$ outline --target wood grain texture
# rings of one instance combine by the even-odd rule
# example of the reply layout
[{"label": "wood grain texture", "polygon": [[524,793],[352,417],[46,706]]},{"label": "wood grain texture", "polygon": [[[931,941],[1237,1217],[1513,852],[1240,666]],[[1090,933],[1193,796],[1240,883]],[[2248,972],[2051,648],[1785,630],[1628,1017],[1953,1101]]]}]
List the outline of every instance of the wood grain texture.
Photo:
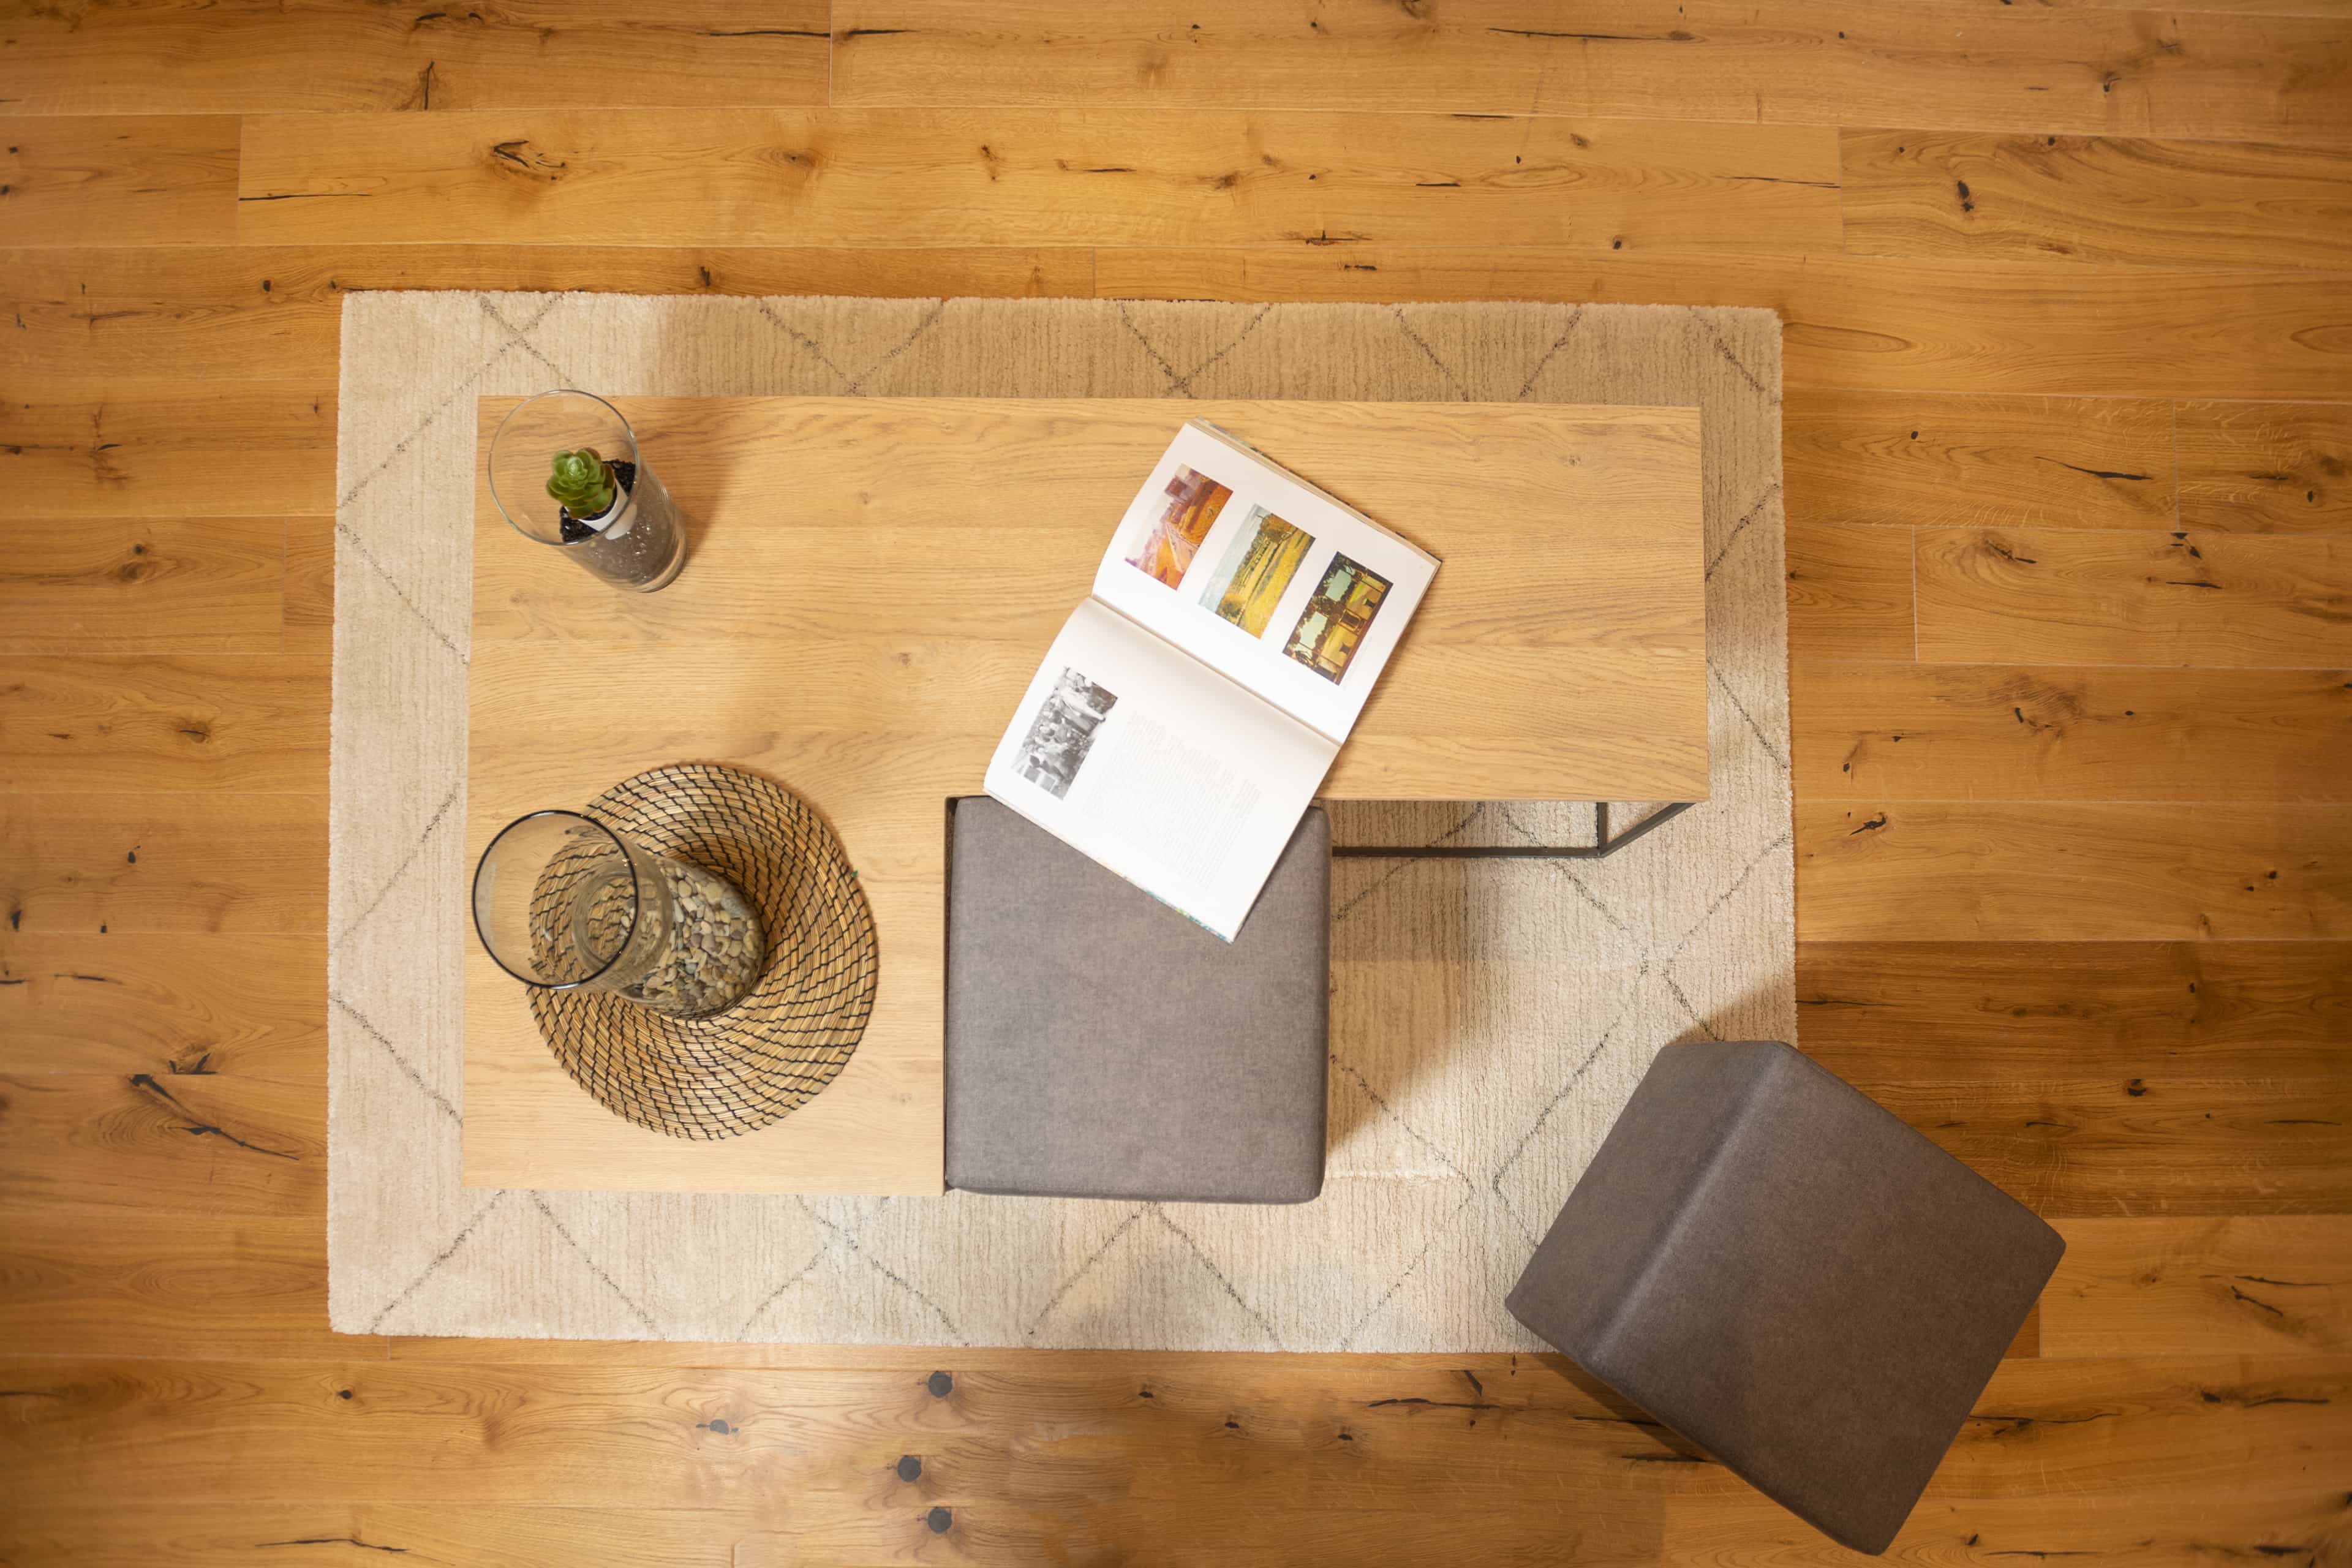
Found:
[{"label": "wood grain texture", "polygon": [[102,1563],[185,1563],[190,1568],[222,1568],[264,1559],[274,1568],[342,1568],[378,1551],[428,1563],[467,1563],[486,1568],[554,1568],[599,1561],[653,1568],[731,1568],[739,1542],[768,1539],[784,1510],[781,1504],[713,1504],[684,1510],[639,1510],[635,1507],[533,1507],[530,1504],[344,1504],[341,1502],[150,1502],[101,1510],[48,1504],[23,1509],[0,1536],[0,1552],[20,1552],[27,1560],[87,1568]]},{"label": "wood grain texture", "polygon": [[[2259,16],[2289,16],[2342,20],[2347,14],[2346,0],[2192,0],[2191,4],[2169,8],[2178,11],[2196,11]],[[2044,0],[2049,8],[2086,8],[2131,11],[2146,10],[2143,0]]]},{"label": "wood grain texture", "polygon": [[21,1509],[0,1531],[0,1551],[22,1553],[26,1560],[89,1568],[166,1562],[187,1568],[220,1568],[251,1564],[258,1554],[275,1568],[340,1568],[376,1550],[425,1563],[462,1563],[472,1568],[539,1568],[552,1563],[625,1568],[730,1568],[741,1542],[772,1543],[780,1509],[753,1503],[655,1510],[626,1506],[368,1504],[308,1501],[131,1503],[102,1509],[50,1502]]},{"label": "wood grain texture", "polygon": [[187,1215],[298,1216],[322,1227],[326,1181],[325,1099],[322,1083],[287,1084],[226,1075],[172,1075],[168,1071],[0,1074],[0,1098],[6,1099],[10,1136],[0,1143],[0,1201],[12,1209],[79,1213],[85,1226],[106,1226],[121,1210]]},{"label": "wood grain texture", "polygon": [[992,7],[972,0],[836,0],[835,103],[901,106],[949,104],[1419,110],[1429,106],[1437,83],[1444,110],[1505,115],[1650,116],[1755,123],[1834,124],[1839,81],[1829,64],[1837,25],[1826,11],[1686,3],[1670,16],[1630,0],[1588,5],[1568,21],[1539,0],[1480,0],[1445,7],[1328,12],[1298,0],[1255,5],[1227,0],[1187,7],[1181,18],[1043,0]]},{"label": "wood grain texture", "polygon": [[1971,135],[1915,131],[1845,132],[1842,141],[1847,249],[1881,255],[2037,258],[2048,256],[2124,262],[2340,268],[2352,249],[2352,163],[2342,153],[2294,144],[2167,141],[2113,136]]},{"label": "wood grain texture", "polygon": [[2118,1220],[2073,1222],[2063,1228],[2068,1247],[2042,1300],[2042,1352],[2061,1356],[2114,1354],[2124,1344],[2183,1353],[2340,1352],[2352,1343],[2352,1218],[2335,1216],[2226,1217],[2182,1221]]},{"label": "wood grain texture", "polygon": [[[12,654],[144,653],[275,653],[280,649],[287,522],[275,517],[36,518],[16,522],[6,561],[0,564],[0,652]],[[102,443],[90,451],[94,475],[121,447]],[[93,415],[103,434],[103,412]]]},{"label": "wood grain texture", "polygon": [[240,123],[232,116],[163,116],[145,114],[64,119],[28,118],[0,114],[0,233],[10,246],[84,245],[179,246],[220,243],[234,237]]},{"label": "wood grain texture", "polygon": [[1841,123],[2298,140],[2342,144],[2352,140],[2352,54],[2336,18],[1983,7],[1936,3],[1873,6],[1684,3],[1669,15],[1631,0],[1584,6],[1570,19],[1533,0],[1328,13],[1305,0],[1213,0],[1173,16],[1088,6],[1076,0],[844,0],[835,9],[835,102],[1028,106],[1042,103],[1214,107],[1421,107],[1440,82],[1446,109],[1510,114],[1672,115],[1752,123]]},{"label": "wood grain texture", "polygon": [[[1060,1362],[1017,1378],[963,1371],[952,1357],[871,1372],[637,1371],[554,1366],[444,1368],[362,1361],[16,1359],[0,1371],[28,1399],[0,1441],[33,1496],[145,1506],[215,1502],[258,1458],[282,1456],[256,1501],[557,1507],[757,1508],[772,1533],[756,1561],[1051,1560],[1147,1534],[1168,1560],[1267,1563],[1381,1557],[1540,1561],[1572,1518],[1579,1542],[1611,1559],[1659,1560],[1666,1531],[1748,1530],[1769,1515],[1738,1479],[1660,1437],[1618,1401],[1552,1359],[1483,1357],[1449,1370],[1323,1363],[1303,1387],[1279,1358],[1230,1359],[1205,1372],[1145,1356]],[[1923,1548],[2032,1517],[2007,1505],[2038,1492],[2064,1491],[2072,1533],[2121,1552],[2147,1538],[2148,1510],[2191,1487],[2231,1500],[2203,1539],[2250,1542],[2264,1519],[2303,1519],[2340,1472],[2348,1441],[2332,1406],[2349,1394],[2346,1357],[2268,1355],[2011,1360],[1994,1375],[1905,1538]],[[1442,1494],[1447,1507],[1367,1508],[1364,1501]],[[1783,1517],[1759,1538],[1804,1545],[1803,1526]],[[1219,1509],[1170,1508],[1168,1498],[1214,1492]],[[412,1543],[386,1530],[362,1538],[394,1550]],[[1558,1506],[1526,1508],[1530,1487]]]},{"label": "wood grain texture", "polygon": [[163,363],[183,380],[280,378],[299,374],[332,387],[342,297],[357,289],[447,289],[667,293],[1030,296],[1084,297],[1092,290],[1092,257],[1084,247],[661,247],[505,243],[487,246],[413,245],[205,246],[163,251],[91,247],[0,249],[0,302],[18,330],[0,332],[0,370],[36,372],[72,367],[84,375],[142,376]]},{"label": "wood grain texture", "polygon": [[1854,1079],[1854,1086],[2003,1190],[2046,1215],[2106,1215],[2341,1213],[2352,1200],[2352,1102],[2336,1074],[2301,1079],[2223,1080],[2163,1076],[2123,1081],[2065,1077],[1995,1081],[1974,1074],[1954,1080]]},{"label": "wood grain texture", "polygon": [[2297,801],[2352,800],[2352,670],[2094,668],[1995,664],[1837,663],[1811,658],[1792,672],[1796,787],[1800,796],[1815,799],[2217,801],[2245,797]]},{"label": "wood grain texture", "polygon": [[9,21],[10,110],[33,114],[245,113],[297,110],[423,110],[597,104],[803,104],[824,100],[830,42],[824,0],[782,0],[750,16],[722,0],[688,0],[651,16],[617,4],[527,1],[489,9],[424,10],[232,0],[194,8],[163,0],[100,6],[32,10]]},{"label": "wood grain texture", "polygon": [[1915,535],[1919,658],[1937,660],[2323,668],[2352,666],[2352,538],[2178,532],[2169,535],[2009,529],[2001,530],[1921,530]]},{"label": "wood grain texture", "polygon": [[1622,236],[1658,248],[1759,245],[1834,248],[1839,231],[1836,144],[1815,130],[1642,121],[1500,121],[1439,114],[1359,116],[1263,111],[1244,118],[1127,111],[614,110],[257,117],[244,121],[237,237],[256,244],[341,240],[581,243],[1076,245],[1415,242],[1559,243],[1604,247]]},{"label": "wood grain texture", "polygon": [[2248,803],[2200,811],[2172,805],[2047,804],[1831,803],[1799,801],[1795,814],[1800,938],[1809,941],[2001,941],[2342,940],[2352,936],[2352,825],[2336,806]]},{"label": "wood grain texture", "polygon": [[11,931],[0,951],[0,1069],[29,1079],[61,1074],[113,1073],[124,1079],[142,1071],[163,1080],[226,1074],[291,1086],[317,1085],[324,1075],[327,946],[318,934],[51,933]]},{"label": "wood grain texture", "polygon": [[1787,405],[1783,416],[1784,477],[1790,516],[1836,523],[2172,529],[2176,522],[2171,406],[2154,400],[1866,394],[1822,389]]},{"label": "wood grain texture", "polygon": [[1799,521],[1791,517],[1785,540],[1790,644],[1793,669],[1827,660],[1904,660],[1912,658],[1916,647],[1911,536],[1907,530],[1847,526]]},{"label": "wood grain texture", "polygon": [[297,661],[307,659],[331,667],[333,636],[335,523],[331,517],[288,519],[287,567],[281,647],[289,668],[302,668]]},{"label": "wood grain texture", "polygon": [[2105,1079],[2126,1089],[2148,1077],[2234,1079],[2326,1079],[2340,1068],[2342,1042],[2352,1031],[2352,944],[2342,942],[1899,942],[1804,941],[1799,947],[1797,994],[1805,1053],[1841,1076],[1886,1081],[1910,1074],[1947,1083],[1975,1077],[1992,1082],[2058,1076]]},{"label": "wood grain texture", "polygon": [[[2097,1495],[2070,1498],[2063,1508],[2022,1499],[1989,1499],[1916,1515],[1896,1546],[1923,1561],[1979,1553],[2000,1565],[2068,1555],[2178,1568],[2204,1568],[2221,1552],[2252,1562],[2299,1553],[2324,1563],[2344,1539],[2341,1495],[2305,1470],[2305,1489],[2293,1498],[2200,1493],[2190,1482],[2130,1498]],[[1767,1500],[1758,1498],[1697,1509],[1671,1501],[1660,1555],[1673,1561],[1851,1568],[1858,1561],[1782,1512],[1776,1518]]]},{"label": "wood grain texture", "polygon": [[[1053,636],[1090,591],[1108,519],[1122,514],[1177,424],[1160,400],[636,399],[622,405],[698,533],[685,575],[660,595],[621,598],[583,573],[554,572],[509,528],[485,489],[477,505],[467,810],[468,862],[513,817],[685,755],[716,755],[779,777],[823,813],[857,868],[887,962],[859,1049],[835,1082],[781,1127],[720,1144],[686,1144],[619,1121],[581,1093],[549,1054],[512,980],[469,943],[466,997],[465,1175],[473,1185],[595,1186],[623,1169],[638,1189],[934,1193],[940,1183],[945,801],[981,792],[988,758]],[[1187,408],[1409,534],[1448,564],[1415,614],[1409,656],[1392,666],[1319,793],[1342,799],[1704,798],[1706,780],[1704,566],[1696,411],[1549,405],[1205,402]],[[557,693],[543,679],[551,645],[604,651],[614,679]],[[993,489],[1039,499],[1018,528],[971,514],[980,476]],[[966,570],[976,526],[988,528],[994,568],[979,578]],[[782,516],[754,499],[788,482],[797,503]],[[481,429],[492,431],[513,400],[482,399]],[[785,714],[772,700],[780,681],[806,694]],[[1590,721],[1562,730],[1563,705]]]},{"label": "wood grain texture", "polygon": [[[0,50],[0,573],[142,522],[227,544],[242,519],[286,517],[276,646],[252,575],[215,551],[145,598],[67,606],[0,576],[0,880],[58,875],[0,914],[1,1234],[2,1560],[79,1563],[1091,1562],[1852,1563],[1768,1500],[1670,1447],[1557,1359],[1156,1356],[330,1338],[321,1297],[324,949],[320,824],[272,837],[254,790],[316,789],[325,706],[331,625],[333,394],[341,294],[363,287],[1766,304],[1783,315],[1802,930],[1799,980],[1805,1047],[2055,1215],[2069,1248],[2025,1349],[1997,1378],[1894,1554],[1901,1562],[2336,1563],[2352,1552],[2344,1410],[2346,1016],[2341,669],[2210,668],[2301,636],[2282,607],[2337,591],[2278,552],[2254,634],[2192,625],[2189,668],[2026,664],[2021,640],[2072,659],[2176,641],[2121,557],[2027,600],[2041,631],[1974,619],[1968,663],[1912,664],[1911,531],[2092,531],[2096,537],[2352,536],[2352,280],[2341,193],[2352,112],[2345,0],[1835,5],[1433,0],[1381,7],[1212,0],[1180,13],[1025,0],[788,0],[756,16],[524,2],[484,11],[127,0],[16,10]],[[608,104],[623,110],[564,190],[518,163]],[[172,821],[165,879],[116,888],[152,801]],[[829,140],[643,137],[711,122],[820,127]],[[269,179],[238,169],[241,113],[267,116]],[[479,159],[433,184],[416,150],[448,145]],[[382,186],[389,195],[238,204],[247,194]],[[1656,149],[1626,142],[1628,120],[1672,126]]]},{"label": "wood grain texture", "polygon": [[0,417],[0,479],[26,515],[81,522],[100,519],[268,518],[331,514],[333,507],[335,409],[333,384],[314,380],[243,380],[219,386],[154,375],[89,377],[14,376]]},{"label": "wood grain texture", "polygon": [[229,1213],[190,1215],[129,1209],[100,1219],[68,1209],[31,1209],[13,1218],[0,1252],[0,1335],[17,1344],[39,1343],[52,1353],[176,1355],[200,1345],[207,1355],[263,1359],[383,1356],[384,1342],[371,1336],[336,1334],[328,1329],[326,1248],[322,1224],[312,1215],[282,1219]]},{"label": "wood grain texture", "polygon": [[2180,525],[2188,528],[2352,533],[2352,404],[2313,405],[2191,402],[2178,409],[2176,433],[2180,486]]},{"label": "wood grain texture", "polygon": [[241,795],[220,792],[173,795],[125,792],[43,795],[37,808],[14,807],[0,815],[0,896],[14,930],[33,932],[307,932],[322,929],[326,802],[323,796],[294,794]]},{"label": "wood grain texture", "polygon": [[2352,274],[1824,256],[1792,258],[1757,251],[1695,259],[1546,247],[1366,246],[1101,248],[1096,255],[1096,290],[1100,297],[1317,300],[1507,300],[1769,306],[1784,318],[1784,380],[1792,387],[1901,392],[2338,399],[2352,370]]}]

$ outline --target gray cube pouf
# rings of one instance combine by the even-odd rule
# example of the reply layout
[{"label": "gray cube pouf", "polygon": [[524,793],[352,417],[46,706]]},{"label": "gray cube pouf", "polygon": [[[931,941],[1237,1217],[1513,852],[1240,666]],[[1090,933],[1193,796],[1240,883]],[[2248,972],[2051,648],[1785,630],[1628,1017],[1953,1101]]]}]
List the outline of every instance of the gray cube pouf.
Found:
[{"label": "gray cube pouf", "polygon": [[2063,1252],[2063,1241],[2034,1215],[1802,1054],[1774,1041],[1673,1046],[1660,1053],[1507,1301],[1511,1313],[1579,1364],[1842,1544],[1874,1553],[1893,1541]]},{"label": "gray cube pouf", "polygon": [[946,1177],[951,1188],[1002,1194],[1269,1204],[1307,1202],[1319,1194],[1324,1174],[1328,973],[1329,827],[1322,811],[1309,809],[1234,942],[1226,943],[992,800],[976,796],[951,803],[946,1006]]}]

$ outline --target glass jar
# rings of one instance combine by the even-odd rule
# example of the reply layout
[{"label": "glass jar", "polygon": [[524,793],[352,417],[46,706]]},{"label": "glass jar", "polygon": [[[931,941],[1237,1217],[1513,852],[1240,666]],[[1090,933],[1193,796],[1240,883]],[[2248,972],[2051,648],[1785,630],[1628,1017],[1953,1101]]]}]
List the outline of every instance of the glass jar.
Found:
[{"label": "glass jar", "polygon": [[757,910],[735,884],[703,867],[657,853],[628,836],[579,813],[549,809],[520,817],[494,837],[478,866],[471,894],[477,931],[491,957],[524,984],[553,990],[605,990],[633,1003],[677,1017],[704,1017],[727,1010],[751,991],[765,968],[766,942]]},{"label": "glass jar", "polygon": [[[666,490],[639,451],[633,432],[619,412],[599,396],[574,390],[554,390],[530,398],[509,412],[492,438],[488,471],[491,493],[504,518],[524,537],[558,550],[596,576],[625,589],[652,593],[675,580],[686,559],[685,533]],[[601,464],[605,482],[594,489],[604,504],[589,515],[578,515],[550,489],[561,458],[572,459],[572,471],[592,473]]]}]

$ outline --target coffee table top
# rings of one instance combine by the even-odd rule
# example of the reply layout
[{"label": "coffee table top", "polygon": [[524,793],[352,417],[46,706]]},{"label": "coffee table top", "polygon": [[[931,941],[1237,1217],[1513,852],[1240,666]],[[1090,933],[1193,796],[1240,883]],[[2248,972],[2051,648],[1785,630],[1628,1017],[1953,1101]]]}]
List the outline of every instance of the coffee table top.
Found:
[{"label": "coffee table top", "polygon": [[[1707,793],[1699,416],[1695,409],[1528,405],[823,398],[615,399],[690,525],[692,554],[676,584],[650,596],[620,594],[513,532],[478,486],[471,659],[467,866],[499,826],[531,808],[578,805],[624,777],[667,762],[725,761],[774,776],[815,805],[838,832],[873,903],[882,957],[876,1014],[856,1055],[831,1087],[776,1127],[716,1143],[675,1141],[613,1117],[570,1081],[538,1036],[522,989],[467,939],[463,1146],[467,1184],[553,1188],[929,1194],[941,1190],[945,801],[979,792],[987,760],[1053,637],[1087,592],[1109,532],[1182,420],[1204,416],[1429,550],[1445,563],[1324,787],[1328,798],[1698,800]],[[478,452],[516,400],[481,398]]]}]

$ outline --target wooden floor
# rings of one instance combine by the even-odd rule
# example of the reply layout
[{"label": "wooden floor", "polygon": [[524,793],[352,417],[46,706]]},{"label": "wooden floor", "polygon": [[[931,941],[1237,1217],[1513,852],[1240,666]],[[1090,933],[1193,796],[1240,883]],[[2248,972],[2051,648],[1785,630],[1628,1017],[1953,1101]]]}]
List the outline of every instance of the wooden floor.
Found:
[{"label": "wooden floor", "polygon": [[518,1],[492,7],[126,0],[0,6],[0,1560],[12,1563],[1825,1563],[1845,1555],[1553,1361],[821,1351],[335,1338],[325,1331],[323,900],[338,306],[347,289],[398,287],[1766,304],[1783,314],[1803,1046],[2062,1227],[2067,1260],[1894,1552],[1906,1562],[2352,1563],[2352,3],[2204,0],[2157,13],[2095,0],[1883,0],[1872,5],[1498,0],[1207,0],[1158,12],[1090,0]]}]

